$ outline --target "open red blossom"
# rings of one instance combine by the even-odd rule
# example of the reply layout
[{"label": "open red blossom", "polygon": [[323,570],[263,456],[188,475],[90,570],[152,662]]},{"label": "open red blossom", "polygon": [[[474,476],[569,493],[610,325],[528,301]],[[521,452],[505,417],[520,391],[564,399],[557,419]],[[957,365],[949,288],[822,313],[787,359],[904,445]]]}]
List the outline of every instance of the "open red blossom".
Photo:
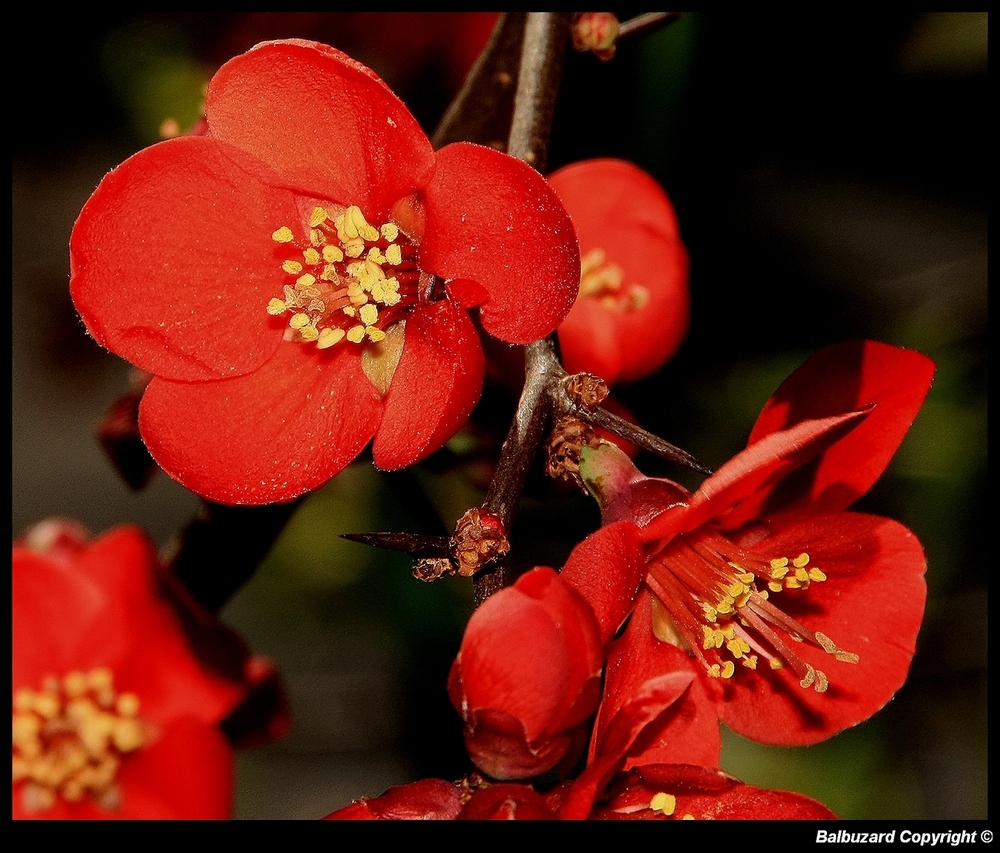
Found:
[{"label": "open red blossom", "polygon": [[538,566],[486,600],[469,619],[459,653],[450,671],[448,687],[451,701],[463,720],[466,746],[474,764],[491,777],[502,780],[533,778],[563,763],[577,760],[586,738],[585,723],[596,709],[604,660],[604,640],[598,620],[586,599],[554,569]]},{"label": "open red blossom", "polygon": [[867,718],[880,709],[903,684],[914,652],[926,598],[925,559],[920,543],[908,529],[892,519],[845,510],[874,483],[892,457],[920,407],[933,379],[934,364],[921,353],[870,341],[854,341],[826,348],[795,371],[769,400],[752,431],[748,447],[708,477],[694,495],[672,481],[644,477],[625,455],[611,445],[584,451],[580,472],[601,504],[605,526],[591,537],[616,543],[604,551],[630,572],[625,553],[642,543],[646,557],[645,585],[651,595],[645,622],[659,639],[686,651],[689,668],[698,674],[719,718],[738,733],[764,743],[792,745],[815,743]]},{"label": "open red blossom", "polygon": [[[186,599],[159,564],[153,543],[139,528],[123,525],[91,541],[76,525],[57,522],[36,526],[12,548],[12,684],[13,768],[12,813],[15,818],[70,819],[213,819],[229,817],[232,808],[233,754],[221,725],[252,693],[251,679],[264,679],[260,664],[251,664],[241,640]],[[250,740],[249,714],[244,714],[242,733]],[[269,722],[271,734],[282,733],[276,717]]]},{"label": "open red blossom", "polygon": [[688,253],[680,238],[677,217],[668,196],[652,176],[625,160],[595,159],[571,164],[552,173],[548,179],[570,214],[579,239],[582,262],[582,280],[578,299],[557,332],[563,361],[569,373],[588,372],[602,377],[609,385],[637,380],[659,369],[676,351],[687,331],[689,318]]},{"label": "open red blossom", "polygon": [[206,498],[228,504],[258,504],[290,500],[323,484],[357,456],[371,440],[375,465],[392,470],[417,462],[446,442],[467,419],[481,392],[485,359],[469,310],[476,308],[484,331],[507,342],[525,344],[552,332],[568,313],[579,288],[579,250],[571,222],[550,185],[526,163],[487,147],[457,142],[436,152],[408,109],[371,70],[325,44],[290,40],[263,43],[223,65],[209,83],[206,104],[207,134],[169,139],[141,151],[106,176],[82,210],[71,236],[71,295],[88,329],[99,343],[153,375],[139,408],[139,429],[155,460],[180,483]]}]

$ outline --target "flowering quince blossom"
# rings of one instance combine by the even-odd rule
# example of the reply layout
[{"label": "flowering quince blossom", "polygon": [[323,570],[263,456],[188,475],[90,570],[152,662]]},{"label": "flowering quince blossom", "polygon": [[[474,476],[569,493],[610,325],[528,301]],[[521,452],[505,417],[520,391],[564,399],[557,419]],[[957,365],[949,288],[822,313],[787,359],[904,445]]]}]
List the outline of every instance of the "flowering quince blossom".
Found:
[{"label": "flowering quince blossom", "polygon": [[637,380],[662,367],[677,350],[687,331],[689,318],[688,253],[680,237],[677,217],[669,198],[653,177],[628,161],[613,159],[593,159],[570,164],[552,173],[548,180],[569,213],[578,236],[582,258],[582,276],[579,298],[557,331],[563,363],[570,373],[585,372],[596,374],[610,385]]},{"label": "flowering quince blossom", "polygon": [[[265,695],[273,696],[274,672],[264,660],[249,658],[241,640],[193,603],[158,563],[153,543],[138,527],[120,526],[94,539],[73,522],[41,522],[15,543],[12,550],[12,689],[13,765],[12,814],[17,819],[221,819],[232,814],[233,744],[257,743],[287,731],[286,704],[260,703]],[[232,733],[223,730],[232,721]]]},{"label": "flowering quince blossom", "polygon": [[71,236],[71,297],[97,342],[153,375],[139,408],[139,429],[154,458],[174,478],[203,497],[230,505],[288,501],[325,483],[371,443],[374,463],[385,470],[408,466],[442,446],[467,419],[483,387],[484,355],[469,310],[476,308],[484,331],[510,343],[525,344],[551,333],[568,313],[580,285],[579,249],[571,222],[550,185],[527,164],[489,148],[460,141],[436,151],[408,109],[371,70],[331,47],[310,41],[267,41],[224,64],[208,84],[205,134],[169,139],[142,150],[106,176],[83,208]]},{"label": "flowering quince blossom", "polygon": [[747,448],[707,478],[694,494],[668,480],[644,477],[626,456],[609,444],[583,452],[580,473],[601,505],[604,526],[588,539],[613,539],[608,555],[643,546],[647,572],[630,628],[638,649],[648,647],[650,634],[685,651],[688,668],[697,673],[718,718],[740,734],[760,742],[787,745],[813,744],[865,719],[880,709],[903,684],[912,658],[926,598],[925,559],[919,540],[905,527],[892,519],[845,510],[880,477],[920,408],[933,378],[934,363],[921,353],[871,341],[853,341],[822,349],[791,375],[765,405],[752,430]]}]

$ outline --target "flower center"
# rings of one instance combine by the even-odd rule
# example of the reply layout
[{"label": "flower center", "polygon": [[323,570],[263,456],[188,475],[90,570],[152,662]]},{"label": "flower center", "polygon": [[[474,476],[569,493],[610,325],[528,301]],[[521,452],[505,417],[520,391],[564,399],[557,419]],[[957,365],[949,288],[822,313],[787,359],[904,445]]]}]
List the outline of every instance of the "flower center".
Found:
[{"label": "flower center", "polygon": [[120,803],[117,775],[122,758],[146,745],[150,738],[149,725],[138,716],[139,701],[135,694],[115,692],[111,670],[99,668],[87,672],[71,672],[62,679],[48,678],[40,691],[22,688],[13,695],[12,742],[12,783],[26,782],[22,793],[25,808],[34,811],[53,807],[58,797],[74,804],[88,797],[104,809],[115,809]]},{"label": "flower center", "polygon": [[627,311],[641,309],[648,303],[649,295],[647,289],[638,284],[624,285],[624,273],[621,267],[616,264],[606,262],[606,253],[603,249],[595,248],[585,254],[581,260],[582,273],[579,296],[598,300],[603,304],[618,311]]},{"label": "flower center", "polygon": [[769,595],[792,590],[808,590],[811,584],[826,581],[826,576],[805,551],[796,556],[764,556],[739,547],[718,533],[703,530],[676,537],[664,550],[649,562],[647,580],[663,607],[654,612],[654,627],[659,638],[685,647],[701,660],[710,676],[731,679],[738,665],[755,670],[761,658],[774,670],[789,665],[800,679],[800,685],[824,693],[829,685],[827,674],[802,661],[788,641],[811,643],[842,662],[857,663],[858,655],[841,650],[826,634],[811,631],[771,602]]},{"label": "flower center", "polygon": [[266,311],[273,316],[289,314],[286,339],[313,344],[324,350],[346,340],[355,344],[385,340],[387,326],[403,318],[417,298],[420,273],[416,265],[416,248],[393,221],[376,227],[368,222],[359,207],[351,206],[335,218],[323,207],[314,208],[308,222],[308,245],[298,243],[291,228],[284,226],[273,233],[272,240],[293,250],[280,266],[289,278],[283,288],[283,298],[271,298]]}]

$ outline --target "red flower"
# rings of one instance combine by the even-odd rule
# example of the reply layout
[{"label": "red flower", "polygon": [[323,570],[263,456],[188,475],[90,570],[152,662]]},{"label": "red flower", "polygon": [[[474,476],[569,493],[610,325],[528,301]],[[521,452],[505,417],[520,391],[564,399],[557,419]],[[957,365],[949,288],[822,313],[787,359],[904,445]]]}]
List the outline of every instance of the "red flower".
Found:
[{"label": "red flower", "polygon": [[123,525],[90,542],[79,527],[52,523],[37,527],[12,548],[13,638],[12,673],[13,755],[12,813],[15,818],[95,819],[212,819],[229,817],[232,805],[233,764],[232,747],[219,726],[248,697],[246,650],[233,634],[187,601],[159,565],[153,544],[140,529]]},{"label": "red flower", "polygon": [[466,421],[481,391],[485,358],[468,310],[476,306],[485,331],[511,343],[527,343],[550,333],[566,315],[579,289],[579,253],[571,223],[551,187],[527,164],[489,148],[460,142],[435,151],[412,115],[371,70],[324,44],[291,40],[264,43],[224,64],[210,82],[206,104],[208,135],[169,139],[141,151],[106,176],[80,214],[71,239],[71,292],[78,310],[96,341],[154,375],[140,405],[139,428],[154,458],[175,479],[206,498],[235,505],[287,501],[320,486],[356,457],[372,438],[374,462],[384,469],[404,468],[436,450]]},{"label": "red flower", "polygon": [[689,314],[688,253],[680,239],[677,218],[668,196],[650,175],[625,160],[597,159],[571,164],[552,173],[548,178],[572,218],[580,243],[582,258],[582,281],[578,300],[557,331],[563,362],[569,373],[592,372],[611,384],[636,380],[659,369],[676,351],[687,331]]},{"label": "red flower", "polygon": [[477,609],[468,622],[460,650],[450,672],[448,687],[452,703],[463,719],[466,746],[475,765],[495,780],[523,779],[539,775],[566,761],[571,764],[578,757],[586,738],[585,723],[596,709],[604,660],[601,628],[587,600],[558,573],[548,567],[538,567],[522,575],[515,584],[494,594]]},{"label": "red flower", "polygon": [[584,452],[580,471],[600,501],[606,526],[591,536],[599,539],[646,544],[646,585],[652,594],[642,630],[683,649],[710,696],[719,718],[738,733],[763,743],[793,745],[815,743],[865,719],[881,708],[904,682],[914,650],[926,598],[924,553],[913,533],[894,520],[846,510],[882,473],[917,413],[931,383],[934,364],[920,353],[868,341],[841,344],[824,349],[791,375],[766,404],[751,433],[748,447],[708,478],[693,496],[675,482],[642,477],[626,456],[610,445]]}]

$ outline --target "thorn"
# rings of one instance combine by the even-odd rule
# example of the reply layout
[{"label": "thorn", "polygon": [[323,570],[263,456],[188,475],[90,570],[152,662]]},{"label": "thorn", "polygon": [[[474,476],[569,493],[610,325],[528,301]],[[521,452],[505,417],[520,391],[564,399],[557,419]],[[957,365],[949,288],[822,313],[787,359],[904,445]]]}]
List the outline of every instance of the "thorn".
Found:
[{"label": "thorn", "polygon": [[405,533],[401,532],[370,532],[368,533],[348,533],[340,534],[341,538],[380,548],[404,552],[418,558],[450,557],[450,541],[448,536]]}]

